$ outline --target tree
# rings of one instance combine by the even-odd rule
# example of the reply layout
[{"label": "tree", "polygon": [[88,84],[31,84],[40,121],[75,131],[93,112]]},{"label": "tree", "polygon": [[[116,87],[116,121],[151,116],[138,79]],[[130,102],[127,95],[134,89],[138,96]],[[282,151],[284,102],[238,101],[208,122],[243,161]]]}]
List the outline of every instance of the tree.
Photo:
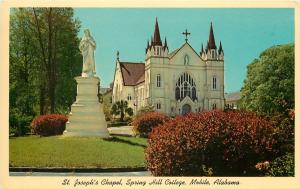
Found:
[{"label": "tree", "polygon": [[[73,77],[80,74],[81,68],[81,62],[80,53],[78,48],[79,40],[77,36],[80,26],[79,21],[73,18],[73,9],[69,8],[32,8],[33,18],[33,29],[38,37],[37,40],[39,45],[41,61],[46,74],[46,80],[42,85],[47,85],[47,96],[50,102],[50,112],[53,113],[57,111],[57,108],[62,108],[56,106],[58,101],[60,106],[63,102],[63,105],[70,106],[74,98],[69,98],[65,95],[73,96],[68,91],[74,92],[75,83]],[[63,90],[69,87],[74,90]],[[60,89],[58,96],[57,94],[57,89]],[[71,77],[72,82],[68,81]],[[59,98],[63,96],[63,100]]]},{"label": "tree", "polygon": [[35,85],[34,83],[37,78],[33,72],[37,58],[34,55],[36,49],[31,38],[30,33],[30,23],[27,18],[28,14],[22,9],[17,10],[13,9],[12,14],[10,18],[10,26],[9,61],[10,59],[9,68],[9,113],[10,133],[17,135],[22,135],[30,131],[29,124],[35,113],[34,109],[36,100],[37,102],[35,91]]},{"label": "tree", "polygon": [[248,110],[255,111],[261,114],[265,114],[269,115],[277,113],[288,113],[289,109],[294,109],[294,104],[295,102],[294,95],[294,46],[295,45],[290,44],[286,45],[280,45],[272,47],[268,49],[261,53],[259,59],[255,59],[252,63],[248,65],[247,70],[247,77],[241,90],[241,98],[240,103],[241,107]]},{"label": "tree", "polygon": [[[77,36],[79,31],[80,25],[79,21],[73,17],[73,9],[69,8],[13,8],[10,17],[10,36],[9,52],[10,60],[9,65],[10,99],[10,127],[15,128],[26,125],[28,126],[33,117],[38,114],[56,113],[66,113],[75,98],[76,92],[76,83],[73,78],[80,75],[82,64],[80,52],[78,48],[79,40]],[[22,131],[22,129],[17,130]]]},{"label": "tree", "polygon": [[128,102],[126,101],[120,100],[122,101],[118,101],[112,105],[111,112],[114,115],[120,115],[120,121],[124,121],[124,118],[126,113],[130,116],[134,115],[133,114],[133,112],[132,108],[128,107]]}]

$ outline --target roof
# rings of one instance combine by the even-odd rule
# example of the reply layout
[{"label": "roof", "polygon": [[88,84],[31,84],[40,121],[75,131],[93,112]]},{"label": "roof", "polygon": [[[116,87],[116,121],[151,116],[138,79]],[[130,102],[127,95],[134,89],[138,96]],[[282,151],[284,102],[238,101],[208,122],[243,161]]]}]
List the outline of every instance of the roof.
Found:
[{"label": "roof", "polygon": [[241,97],[241,96],[240,92],[233,92],[231,93],[225,93],[225,100],[228,101],[236,101],[240,99]]},{"label": "roof", "polygon": [[170,53],[169,52],[169,57],[173,57],[181,48],[182,47],[175,49],[175,50]]},{"label": "roof", "polygon": [[152,42],[151,46],[157,46],[155,45],[162,46],[162,42],[160,36],[159,28],[157,18],[156,19],[155,28],[153,38],[153,44]]},{"label": "roof", "polygon": [[121,74],[122,74],[123,82],[124,86],[134,86],[140,83],[144,82],[145,78],[145,64],[143,63],[125,62],[120,62]]},{"label": "roof", "polygon": [[186,44],[190,47],[199,58],[202,59],[199,55],[191,46],[188,42],[185,42],[181,47],[176,49],[170,53],[169,53],[168,57],[171,58],[175,56],[179,50],[183,48]]},{"label": "roof", "polygon": [[217,49],[216,44],[215,46],[215,41],[214,36],[212,22],[210,26],[210,31],[208,45],[208,49]]}]

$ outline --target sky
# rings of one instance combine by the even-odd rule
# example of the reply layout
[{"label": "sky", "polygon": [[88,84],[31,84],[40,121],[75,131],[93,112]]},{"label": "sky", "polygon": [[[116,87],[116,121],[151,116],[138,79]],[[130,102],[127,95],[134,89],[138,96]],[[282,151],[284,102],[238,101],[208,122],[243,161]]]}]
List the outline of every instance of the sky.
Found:
[{"label": "sky", "polygon": [[202,43],[205,45],[208,39],[210,22],[213,23],[214,34],[217,46],[221,40],[224,51],[225,67],[225,92],[234,92],[240,90],[246,77],[247,71],[247,65],[251,63],[254,59],[259,57],[260,53],[271,46],[290,43],[294,43],[294,9],[272,9],[254,8],[243,9],[191,8],[170,9],[160,8],[88,8],[75,8],[75,17],[81,21],[81,29],[79,33],[79,37],[83,37],[83,30],[88,28],[96,42],[97,46],[95,53],[96,69],[97,76],[99,76],[101,81],[101,87],[108,87],[113,80],[116,61],[116,52],[120,51],[120,61],[137,62],[144,62],[145,58],[145,49],[147,40],[150,39],[154,32],[155,18],[157,17],[159,25],[162,41],[166,36],[170,52],[181,46],[184,42],[185,37],[181,33],[187,29],[191,34],[189,37],[189,44],[199,53]]}]

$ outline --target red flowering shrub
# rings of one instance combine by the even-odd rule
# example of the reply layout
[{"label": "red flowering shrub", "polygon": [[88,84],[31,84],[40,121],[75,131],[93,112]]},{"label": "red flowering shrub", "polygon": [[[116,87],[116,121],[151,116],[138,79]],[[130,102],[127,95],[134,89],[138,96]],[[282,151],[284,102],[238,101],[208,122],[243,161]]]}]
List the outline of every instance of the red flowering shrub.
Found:
[{"label": "red flowering shrub", "polygon": [[66,126],[66,123],[68,120],[66,116],[57,114],[51,114],[47,115],[43,115],[35,117],[32,122],[31,125],[32,130],[34,134],[37,134],[41,136],[46,136],[59,135],[63,134],[64,131]]},{"label": "red flowering shrub", "polygon": [[135,117],[132,123],[132,124],[134,127],[135,132],[139,133],[141,137],[147,137],[148,135],[154,127],[156,127],[159,125],[164,123],[170,119],[165,115],[165,114],[157,112],[147,112],[145,113],[144,113]]},{"label": "red flowering shrub", "polygon": [[272,123],[266,118],[260,117],[253,113],[234,111],[225,112],[219,111],[213,111],[211,112],[206,112],[190,114],[185,116],[180,116],[160,126],[153,129],[149,136],[148,145],[145,154],[149,170],[156,176],[179,176],[206,175],[205,168],[212,168],[214,175],[238,175],[249,174],[256,171],[255,166],[257,162],[269,159],[273,152],[273,146],[275,142],[273,134],[274,130]]}]

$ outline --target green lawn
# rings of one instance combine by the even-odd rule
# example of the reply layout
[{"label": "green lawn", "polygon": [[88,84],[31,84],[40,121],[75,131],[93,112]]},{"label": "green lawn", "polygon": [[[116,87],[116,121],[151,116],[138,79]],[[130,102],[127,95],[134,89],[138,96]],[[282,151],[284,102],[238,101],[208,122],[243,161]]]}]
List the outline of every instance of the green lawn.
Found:
[{"label": "green lawn", "polygon": [[28,136],[26,137],[22,137],[10,138],[9,143],[9,161],[11,166],[20,167],[30,166],[37,167],[99,167],[103,168],[122,167],[138,167],[145,166],[144,153],[144,148],[146,147],[147,143],[146,139],[142,138],[126,137],[117,137],[107,140],[92,137],[72,137],[56,136],[50,137]]}]

